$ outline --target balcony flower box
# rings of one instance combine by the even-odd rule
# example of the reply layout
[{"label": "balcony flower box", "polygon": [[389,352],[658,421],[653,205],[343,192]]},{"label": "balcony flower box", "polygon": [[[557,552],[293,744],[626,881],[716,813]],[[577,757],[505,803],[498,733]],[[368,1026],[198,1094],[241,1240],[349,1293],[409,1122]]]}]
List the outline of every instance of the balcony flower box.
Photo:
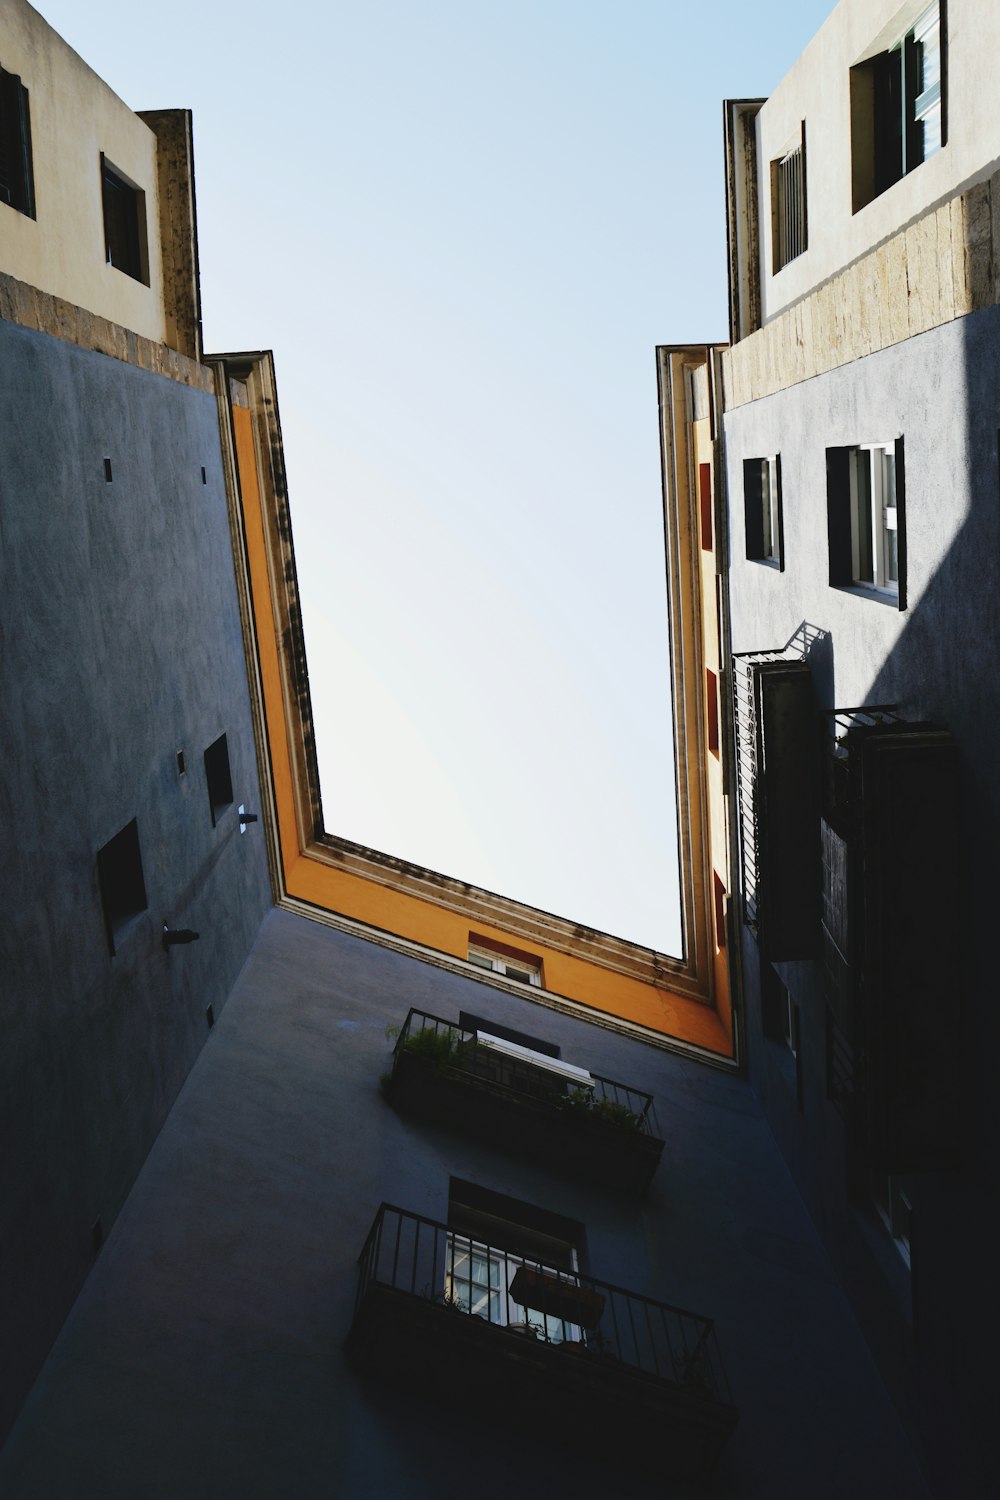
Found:
[{"label": "balcony flower box", "polygon": [[510,1286],[510,1298],[521,1305],[589,1330],[599,1326],[604,1310],[606,1298],[594,1289],[583,1285],[568,1277],[522,1265],[515,1274]]}]

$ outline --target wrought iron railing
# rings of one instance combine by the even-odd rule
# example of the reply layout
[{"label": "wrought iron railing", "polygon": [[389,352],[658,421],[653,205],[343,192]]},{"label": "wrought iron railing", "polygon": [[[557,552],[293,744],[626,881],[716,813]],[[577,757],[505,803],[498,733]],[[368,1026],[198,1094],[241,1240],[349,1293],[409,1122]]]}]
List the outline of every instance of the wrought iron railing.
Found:
[{"label": "wrought iron railing", "polygon": [[560,1350],[559,1358],[577,1357],[621,1364],[624,1371],[685,1388],[707,1399],[731,1406],[731,1396],[710,1319],[579,1272],[551,1267],[536,1259],[477,1239],[468,1234],[399,1207],[382,1203],[362,1250],[356,1318],[372,1290],[385,1289],[437,1309],[441,1318],[470,1320],[467,1326],[490,1325],[499,1340],[517,1336],[532,1347]]},{"label": "wrought iron railing", "polygon": [[763,752],[757,709],[754,668],[760,663],[788,659],[784,648],[771,651],[737,654],[733,655],[734,730],[742,876],[743,920],[755,934],[760,929],[760,844],[758,774]]},{"label": "wrought iron railing", "polygon": [[477,1042],[477,1032],[415,1008],[411,1008],[395,1042],[394,1067],[406,1056],[424,1059],[429,1065],[461,1071],[491,1087],[521,1097],[545,1101],[566,1112],[598,1120],[659,1139],[653,1095],[597,1074],[589,1074],[592,1087],[528,1059],[515,1057]]}]

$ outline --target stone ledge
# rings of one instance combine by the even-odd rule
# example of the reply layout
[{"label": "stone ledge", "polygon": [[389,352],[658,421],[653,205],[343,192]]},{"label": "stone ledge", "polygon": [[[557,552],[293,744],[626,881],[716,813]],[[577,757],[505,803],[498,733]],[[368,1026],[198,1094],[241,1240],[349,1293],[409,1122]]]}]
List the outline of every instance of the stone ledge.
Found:
[{"label": "stone ledge", "polygon": [[59,297],[31,286],[5,273],[0,273],[0,319],[43,333],[139,367],[210,394],[215,393],[215,377],[212,369],[163,344],[153,341]]}]

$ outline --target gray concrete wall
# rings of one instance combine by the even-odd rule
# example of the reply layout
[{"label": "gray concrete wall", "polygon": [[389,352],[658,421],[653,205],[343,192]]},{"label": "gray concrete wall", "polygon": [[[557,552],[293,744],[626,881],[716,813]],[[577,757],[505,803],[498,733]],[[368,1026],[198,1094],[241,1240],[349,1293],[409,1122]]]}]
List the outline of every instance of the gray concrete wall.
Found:
[{"label": "gray concrete wall", "polygon": [[[972,315],[726,415],[725,434],[731,527],[730,585],[734,652],[781,647],[804,621],[821,633],[809,657],[818,704],[825,708],[896,702],[906,717],[932,719],[952,729],[960,750],[962,863],[952,872],[967,912],[964,948],[954,954],[954,983],[940,998],[942,1068],[956,1033],[962,1078],[961,1158],[955,1172],[914,1176],[906,1182],[913,1206],[912,1275],[869,1199],[848,1196],[843,1123],[826,1097],[824,993],[818,964],[779,965],[779,973],[799,1003],[803,1089],[799,1105],[788,1048],[761,1033],[761,963],[753,938],[743,934],[743,953],[751,1074],[756,1090],[900,1405],[923,1436],[942,1497],[979,1496],[992,1488],[991,1420],[992,1354],[1000,1328],[993,1285],[991,1211],[996,1195],[998,1132],[994,1077],[997,1052],[995,865],[1000,826],[1000,518],[997,448],[1000,420],[1000,308]],[[825,448],[905,436],[908,607],[904,612],[828,584]],[[742,485],[743,458],[781,453],[784,500],[785,572],[745,561]]]},{"label": "gray concrete wall", "polygon": [[[2,729],[0,904],[0,1005],[4,1043],[0,1056],[0,1315],[5,1353],[0,1365],[0,1435],[5,1430],[93,1262],[95,1220],[108,1231],[208,1031],[205,1007],[220,1011],[271,899],[260,828],[239,836],[235,806],[212,826],[201,755],[222,731],[228,734],[236,802],[257,807],[258,791],[214,397],[52,337],[0,321],[0,722]],[[137,818],[149,907],[109,955],[95,860],[98,849],[133,818]],[[160,942],[163,923],[200,930],[200,942],[164,952]],[[185,752],[187,773],[178,775],[177,751]]]},{"label": "gray concrete wall", "polygon": [[[359,1252],[382,1199],[443,1220],[451,1174],[583,1221],[591,1273],[713,1316],[741,1419],[713,1483],[693,1491],[671,1481],[669,1451],[655,1493],[734,1497],[917,1497],[926,1494],[849,1308],[747,1083],[281,911],[267,917],[257,945],[181,1095],[0,1459],[0,1489],[12,1500],[88,1495],[226,1500],[393,1497],[631,1495],[650,1488],[622,1467],[593,1462],[584,1430],[569,1448],[525,1441],[497,1409],[476,1422],[455,1413],[447,1396],[412,1388],[400,1393],[353,1373],[341,1351],[353,1314]],[[563,1058],[652,1091],[667,1150],[645,1199],[634,1203],[570,1183],[531,1162],[398,1116],[379,1089],[392,1050],[384,1028],[402,1022],[411,1004],[457,1020],[461,1008],[561,1045]]]}]

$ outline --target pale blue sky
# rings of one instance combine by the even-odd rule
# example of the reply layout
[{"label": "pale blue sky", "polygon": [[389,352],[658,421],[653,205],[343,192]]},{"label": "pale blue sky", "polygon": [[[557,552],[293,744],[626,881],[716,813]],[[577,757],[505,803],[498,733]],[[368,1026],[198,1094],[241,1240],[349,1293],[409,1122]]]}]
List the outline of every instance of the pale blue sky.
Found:
[{"label": "pale blue sky", "polygon": [[654,356],[655,344],[726,338],[722,97],[767,95],[826,17],[830,0],[761,0],[756,6],[503,0],[339,3],[179,0],[157,9],[107,0],[50,0],[40,11],[133,108],[193,108],[206,349],[274,348],[328,829],[652,947],[679,952],[674,792]]}]

